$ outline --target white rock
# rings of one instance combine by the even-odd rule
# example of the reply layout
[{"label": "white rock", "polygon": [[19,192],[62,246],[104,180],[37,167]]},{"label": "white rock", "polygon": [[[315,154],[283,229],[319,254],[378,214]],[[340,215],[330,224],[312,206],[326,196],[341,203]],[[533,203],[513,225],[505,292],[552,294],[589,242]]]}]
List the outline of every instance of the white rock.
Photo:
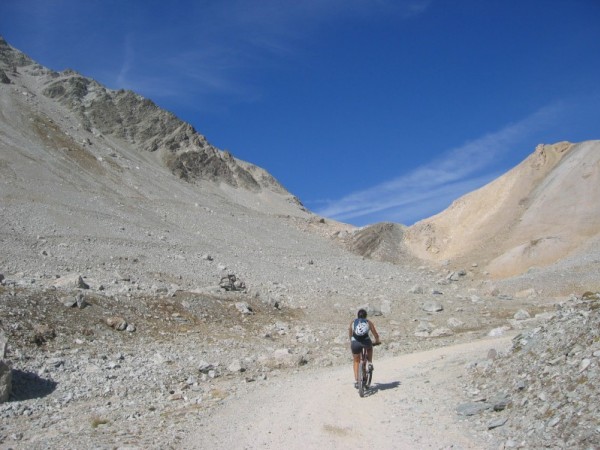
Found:
[{"label": "white rock", "polygon": [[530,318],[531,317],[529,313],[525,310],[521,309],[514,314],[514,319],[517,320],[525,320]]},{"label": "white rock", "polygon": [[587,358],[586,358],[582,360],[579,367],[579,372],[583,372],[584,371],[590,366],[591,362],[591,360]]},{"label": "white rock", "polygon": [[492,337],[496,337],[504,335],[506,331],[510,330],[510,327],[506,326],[502,326],[502,327],[495,328],[491,330],[488,334],[488,336]]}]

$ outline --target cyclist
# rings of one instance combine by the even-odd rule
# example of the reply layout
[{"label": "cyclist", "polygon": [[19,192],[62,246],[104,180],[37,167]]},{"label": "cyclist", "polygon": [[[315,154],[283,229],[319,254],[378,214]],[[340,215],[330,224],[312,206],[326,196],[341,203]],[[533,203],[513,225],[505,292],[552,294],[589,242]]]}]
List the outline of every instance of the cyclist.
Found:
[{"label": "cyclist", "polygon": [[367,310],[360,308],[357,314],[357,318],[352,321],[349,328],[349,337],[351,341],[351,349],[353,357],[353,364],[355,383],[355,387],[358,388],[358,371],[360,360],[360,355],[363,347],[367,348],[367,357],[369,364],[369,370],[373,370],[372,360],[373,354],[373,344],[368,333],[371,332],[375,338],[375,344],[379,344],[380,340],[379,335],[373,323],[367,319]]}]

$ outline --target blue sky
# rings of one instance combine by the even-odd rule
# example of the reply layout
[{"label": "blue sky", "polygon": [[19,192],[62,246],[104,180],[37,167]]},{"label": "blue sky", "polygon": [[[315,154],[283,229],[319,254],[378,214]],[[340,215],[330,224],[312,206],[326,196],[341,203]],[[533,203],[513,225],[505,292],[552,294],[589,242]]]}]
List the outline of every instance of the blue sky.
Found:
[{"label": "blue sky", "polygon": [[189,122],[215,146],[268,170],[312,211],[358,226],[388,220],[409,225],[446,208],[453,200],[487,183],[521,162],[540,143],[600,139],[600,2],[596,0],[261,0],[195,0],[0,0],[0,33],[7,41],[42,64],[56,70],[71,68],[114,89],[132,89]]}]

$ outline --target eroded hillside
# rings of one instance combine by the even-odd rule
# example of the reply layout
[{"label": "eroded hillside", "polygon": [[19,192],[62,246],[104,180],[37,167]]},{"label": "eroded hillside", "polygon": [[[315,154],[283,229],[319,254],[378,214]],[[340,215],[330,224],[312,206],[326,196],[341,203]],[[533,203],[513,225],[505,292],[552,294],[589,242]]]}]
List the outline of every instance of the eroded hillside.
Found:
[{"label": "eroded hillside", "polygon": [[470,261],[478,263],[496,279],[522,274],[532,267],[547,267],[579,252],[585,252],[590,242],[599,239],[600,233],[600,176],[600,140],[577,144],[564,143],[538,146],[533,154],[515,168],[486,186],[455,201],[448,209],[437,215],[419,222],[406,231],[404,242],[414,254],[423,259],[437,262],[449,260],[457,264],[464,264]]}]

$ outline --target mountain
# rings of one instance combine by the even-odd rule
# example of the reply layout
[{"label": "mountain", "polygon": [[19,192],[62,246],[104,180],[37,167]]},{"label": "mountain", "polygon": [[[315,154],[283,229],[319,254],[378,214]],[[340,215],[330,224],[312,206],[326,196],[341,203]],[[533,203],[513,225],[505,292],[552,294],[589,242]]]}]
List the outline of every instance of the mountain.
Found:
[{"label": "mountain", "polygon": [[448,209],[409,228],[404,236],[404,242],[417,257],[431,261],[458,260],[464,263],[470,261],[482,263],[494,278],[504,278],[524,273],[530,268],[548,266],[578,252],[585,252],[588,245],[600,237],[600,141],[590,141],[578,144],[564,142],[552,145],[541,145],[523,162],[491,183],[455,201]]},{"label": "mountain", "polygon": [[[109,151],[113,147],[122,147],[140,153],[146,153],[169,169],[176,176],[186,181],[207,180],[258,193],[277,194],[301,206],[270,174],[254,165],[236,159],[228,152],[221,151],[213,146],[191,126],[148,100],[130,91],[121,90],[115,91],[107,89],[95,81],[70,70],[59,72],[52,71],[37,64],[21,52],[11,47],[4,39],[0,38],[0,79],[2,83],[18,85],[30,106],[41,106],[36,117],[30,119],[44,144],[57,146],[62,145],[89,162],[102,156],[102,151]],[[55,120],[59,105],[63,106],[77,123],[70,125],[74,131],[61,136],[60,123]],[[19,105],[5,103],[5,112],[19,110]],[[6,124],[21,125],[11,121],[11,116],[6,113],[3,118]],[[41,102],[48,100],[55,106],[43,109]],[[53,130],[53,134],[44,136],[41,130],[47,128]],[[103,142],[91,142],[98,139]]]},{"label": "mountain", "polygon": [[[477,263],[483,272],[496,279],[521,275],[533,267],[546,267],[573,255],[590,253],[586,248],[598,240],[600,203],[594,201],[600,193],[598,141],[573,144],[540,145],[529,158],[490,184],[455,201],[446,211],[409,227],[390,223],[358,228],[318,218],[311,213],[268,172],[216,148],[190,125],[133,92],[121,90],[113,91],[71,70],[56,72],[41,66],[0,38],[0,84],[3,88],[0,133],[3,157],[0,169],[6,182],[5,200],[26,198],[34,202],[27,207],[30,214],[43,207],[40,222],[50,222],[42,213],[48,210],[55,216],[70,214],[74,203],[83,213],[71,223],[72,228],[91,229],[89,222],[101,211],[116,224],[125,210],[152,218],[153,223],[163,223],[166,216],[182,214],[176,205],[193,204],[198,211],[232,210],[227,214],[246,214],[250,210],[261,216],[286,218],[296,229],[309,230],[314,235],[333,239],[332,243],[373,260],[401,264],[418,259],[437,264],[451,262],[456,268]],[[235,247],[244,246],[242,235],[252,236],[249,228],[236,235]],[[209,249],[217,237],[206,235]],[[216,223],[208,229],[223,230],[223,225]],[[31,181],[35,179],[37,190],[31,193]],[[162,203],[167,213],[151,203]],[[42,230],[31,230],[35,235],[46,233]],[[258,223],[256,229],[259,235],[264,231]]]},{"label": "mountain", "polygon": [[[326,239],[327,246],[342,252],[344,248],[369,260],[414,265],[420,260],[459,268],[478,264],[480,277],[504,278],[518,276],[535,267],[548,267],[573,255],[593,253],[594,243],[599,240],[600,218],[599,141],[571,144],[540,145],[530,157],[492,183],[455,201],[446,211],[409,227],[388,223],[359,228],[316,217],[266,171],[214,147],[190,125],[131,91],[113,91],[71,70],[56,72],[41,66],[0,38],[0,80],[2,108],[0,112],[0,168],[5,184],[2,196],[6,229],[24,228],[29,235],[42,236],[58,233],[55,224],[70,223],[63,235],[92,232],[94,239],[104,238],[110,248],[116,235],[147,236],[157,224],[175,235],[177,230],[185,232],[178,239],[214,252],[218,242],[227,242],[227,252],[244,246],[249,254],[286,243],[273,244],[272,234],[283,236],[290,230],[302,233],[302,238],[287,238],[282,241],[302,247],[302,239]],[[244,227],[229,218],[248,217]],[[263,225],[268,222],[282,231],[275,232]],[[33,265],[39,262],[35,255],[30,256]]]},{"label": "mountain", "polygon": [[539,145],[531,155],[510,171],[483,187],[458,199],[446,210],[409,227],[388,223],[376,224],[335,235],[347,248],[362,256],[401,265],[415,258],[447,269],[460,270],[469,267],[473,276],[484,282],[510,283],[555,294],[566,294],[574,288],[598,289],[600,285],[594,274],[598,271],[600,248],[600,173],[600,141],[588,141],[576,144],[565,142],[549,145]]},{"label": "mountain", "polygon": [[353,227],[315,217],[267,171],[214,147],[190,125],[133,92],[111,90],[71,70],[56,72],[38,64],[0,38],[0,173],[3,183],[0,195],[2,225],[0,235],[5,249],[0,259],[0,271],[6,274],[16,273],[45,281],[68,271],[78,272],[106,287],[111,285],[116,273],[138,281],[140,287],[202,289],[217,285],[222,276],[232,272],[243,278],[249,287],[268,296],[273,282],[280,285],[278,296],[285,297],[287,291],[305,292],[305,281],[297,282],[297,277],[304,274],[297,269],[312,260],[331,260],[331,267],[346,267],[348,257],[361,261],[329,239],[329,234]]}]

